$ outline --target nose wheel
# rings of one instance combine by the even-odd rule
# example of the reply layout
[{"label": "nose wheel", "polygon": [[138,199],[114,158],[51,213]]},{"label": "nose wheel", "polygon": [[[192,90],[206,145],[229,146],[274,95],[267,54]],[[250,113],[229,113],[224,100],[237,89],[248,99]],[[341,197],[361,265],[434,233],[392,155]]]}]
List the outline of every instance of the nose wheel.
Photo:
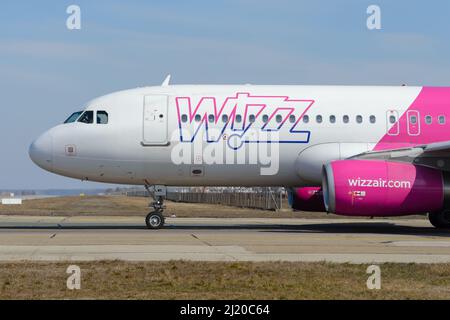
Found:
[{"label": "nose wheel", "polygon": [[160,229],[165,225],[165,219],[163,215],[163,212],[165,208],[164,201],[166,197],[167,193],[165,186],[154,186],[152,191],[149,185],[145,185],[146,189],[153,198],[153,202],[151,202],[149,206],[153,208],[153,211],[148,214],[145,219],[146,225],[148,229],[154,229],[152,230]]},{"label": "nose wheel", "polygon": [[148,229],[154,229],[152,230],[161,229],[164,225],[165,221],[164,217],[160,211],[152,211],[154,212],[150,212],[146,217],[145,221]]}]

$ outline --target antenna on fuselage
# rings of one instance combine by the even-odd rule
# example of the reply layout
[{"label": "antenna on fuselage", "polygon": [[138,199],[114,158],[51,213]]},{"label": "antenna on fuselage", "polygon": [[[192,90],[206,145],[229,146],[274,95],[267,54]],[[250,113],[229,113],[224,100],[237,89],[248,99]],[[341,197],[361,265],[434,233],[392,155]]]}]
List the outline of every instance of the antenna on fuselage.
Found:
[{"label": "antenna on fuselage", "polygon": [[167,76],[161,85],[163,87],[169,86],[170,84],[171,76],[170,74],[168,75]]}]

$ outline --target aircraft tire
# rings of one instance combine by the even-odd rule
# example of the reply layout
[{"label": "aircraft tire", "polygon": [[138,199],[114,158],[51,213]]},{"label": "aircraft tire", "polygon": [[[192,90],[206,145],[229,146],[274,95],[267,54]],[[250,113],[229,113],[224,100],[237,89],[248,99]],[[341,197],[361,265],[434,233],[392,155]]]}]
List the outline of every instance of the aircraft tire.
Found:
[{"label": "aircraft tire", "polygon": [[155,212],[150,212],[146,217],[145,221],[148,229],[154,229],[152,230],[161,229],[164,225],[165,221],[164,217],[161,212],[157,211],[153,211]]},{"label": "aircraft tire", "polygon": [[450,229],[450,211],[446,210],[445,211],[429,213],[428,216],[430,223],[435,227],[439,229]]}]

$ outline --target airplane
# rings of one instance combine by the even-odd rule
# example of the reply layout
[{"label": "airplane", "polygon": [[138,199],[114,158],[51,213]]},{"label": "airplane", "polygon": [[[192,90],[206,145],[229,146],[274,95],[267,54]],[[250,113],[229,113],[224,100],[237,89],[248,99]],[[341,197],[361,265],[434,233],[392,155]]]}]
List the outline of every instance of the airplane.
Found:
[{"label": "airplane", "polygon": [[158,229],[164,226],[164,201],[168,186],[230,186],[257,187],[284,186],[288,191],[289,202],[294,210],[320,211],[347,216],[388,217],[420,214],[428,216],[431,224],[437,228],[450,228],[450,87],[374,86],[226,85],[171,85],[169,75],[162,85],[120,91],[94,99],[68,117],[66,121],[50,129],[33,142],[29,149],[30,159],[40,167],[56,174],[86,181],[145,186],[153,196],[152,211],[145,218],[148,229]]}]

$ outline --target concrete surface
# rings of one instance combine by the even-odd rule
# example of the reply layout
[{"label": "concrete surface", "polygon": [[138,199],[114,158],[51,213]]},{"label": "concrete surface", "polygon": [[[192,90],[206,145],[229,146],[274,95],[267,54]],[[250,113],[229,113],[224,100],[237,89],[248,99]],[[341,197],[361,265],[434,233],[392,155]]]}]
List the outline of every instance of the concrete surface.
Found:
[{"label": "concrete surface", "polygon": [[192,218],[168,218],[164,230],[146,230],[143,217],[48,217],[0,216],[0,262],[27,260],[43,260],[47,261],[116,259],[134,261],[194,260],[205,261],[318,261],[364,263],[398,262],[405,263],[450,263],[450,231],[440,231],[433,228],[427,220],[342,220],[322,219],[318,220],[306,219],[222,219]]}]

